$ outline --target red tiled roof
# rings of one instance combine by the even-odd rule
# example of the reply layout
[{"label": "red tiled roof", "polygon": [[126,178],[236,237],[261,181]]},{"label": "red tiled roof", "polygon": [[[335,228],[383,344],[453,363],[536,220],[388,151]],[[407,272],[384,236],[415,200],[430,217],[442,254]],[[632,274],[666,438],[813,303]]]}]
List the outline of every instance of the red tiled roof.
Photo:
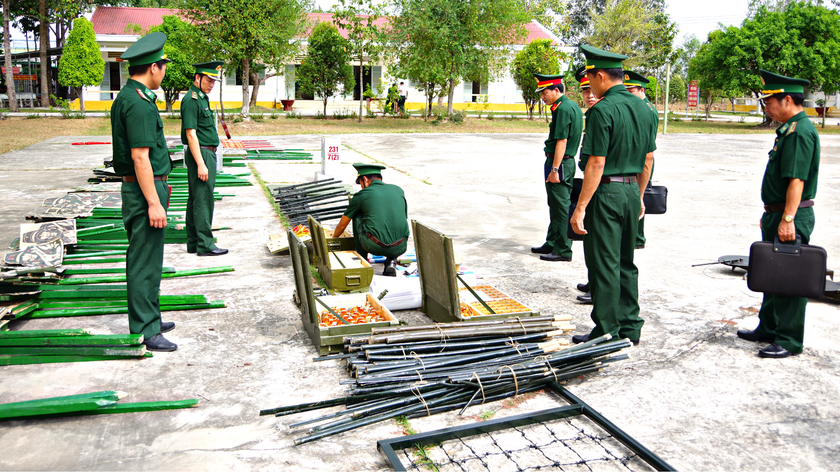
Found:
[{"label": "red tiled roof", "polygon": [[[179,10],[175,9],[123,7],[98,7],[91,18],[96,34],[128,34],[126,28],[131,24],[137,24],[144,30],[162,23],[162,16],[178,14]],[[525,25],[528,32],[526,44],[535,39],[555,39],[540,25],[533,21]],[[332,13],[309,13],[308,18],[312,23],[329,22],[334,23]],[[387,24],[389,17],[380,17],[374,23],[379,26]],[[346,30],[339,28],[340,33],[346,38],[348,34]]]},{"label": "red tiled roof", "polygon": [[133,34],[125,30],[129,25],[134,24],[138,25],[144,30],[162,24],[164,15],[176,15],[180,11],[176,9],[150,8],[118,7],[98,7],[90,19],[93,24],[95,34],[112,34],[116,35]]}]

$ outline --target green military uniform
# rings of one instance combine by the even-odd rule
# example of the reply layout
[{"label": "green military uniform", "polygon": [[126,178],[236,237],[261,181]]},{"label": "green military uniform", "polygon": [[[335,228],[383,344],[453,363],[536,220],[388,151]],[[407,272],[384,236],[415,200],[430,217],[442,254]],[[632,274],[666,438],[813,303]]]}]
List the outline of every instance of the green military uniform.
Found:
[{"label": "green military uniform", "polygon": [[[129,78],[114,101],[111,110],[112,144],[114,170],[117,175],[128,177],[133,182],[124,182],[121,189],[123,222],[128,235],[129,245],[126,256],[127,303],[130,333],[143,335],[146,340],[160,333],[159,292],[162,270],[165,228],[155,228],[150,225],[148,203],[136,179],[134,165],[131,155],[132,148],[149,148],[149,159],[155,178],[154,183],[158,198],[164,208],[168,208],[169,188],[164,178],[171,172],[171,164],[154,93],[138,81]],[[153,33],[141,38],[120,57],[132,66],[148,64],[167,58],[161,51],[166,39],[165,33]]]},{"label": "green military uniform", "polygon": [[[816,128],[803,111],[793,116],[783,125],[776,130],[777,136],[767,164],[761,187],[761,197],[767,211],[762,215],[762,241],[773,242],[778,234],[778,228],[784,216],[784,212],[768,207],[781,205],[783,210],[790,178],[804,180],[801,202],[815,199],[820,156],[820,141]],[[765,294],[759,314],[759,324],[755,331],[757,335],[770,339],[792,353],[800,353],[803,349],[804,325],[807,298]],[[784,77],[762,70],[763,94],[772,95],[778,93],[804,93],[804,86],[810,84],[808,80]],[[815,224],[813,206],[799,207],[793,221],[796,233],[800,236],[803,244],[808,244]]]},{"label": "green military uniform", "polygon": [[[624,83],[625,87],[635,87],[646,88],[650,81],[647,78],[633,71],[625,70],[625,78]],[[652,136],[655,143],[658,131],[659,119],[659,115],[654,105],[646,97],[642,99],[650,109],[653,116]],[[639,220],[636,241],[636,246],[643,246],[647,243],[644,233],[644,225],[645,217]],[[654,163],[652,163],[649,185],[653,178],[653,170]]]},{"label": "green military uniform", "polygon": [[[638,219],[641,208],[641,196],[635,176],[643,172],[646,154],[656,149],[651,137],[652,116],[647,105],[627,91],[623,84],[609,88],[588,115],[582,156],[605,156],[602,181],[586,207],[584,226],[589,233],[584,236],[586,261],[593,304],[592,318],[596,325],[589,336],[593,338],[608,333],[615,337],[638,340],[644,322],[639,315],[638,292],[638,270],[634,263],[634,250]],[[586,69],[606,69],[621,68],[621,63],[627,56],[609,53],[584,44],[581,49],[587,59]]]},{"label": "green military uniform", "polygon": [[[213,112],[210,107],[209,98],[201,89],[193,84],[182,99],[180,109],[182,122],[181,131],[181,139],[185,147],[185,161],[188,172],[188,181],[189,193],[186,211],[187,252],[208,253],[216,249],[213,239],[212,226],[214,207],[214,191],[216,176],[216,147],[220,144]],[[187,137],[187,129],[195,129],[200,148],[200,153],[208,170],[208,180],[202,181],[198,176],[198,165],[192,155]],[[215,81],[219,80],[222,61],[195,64],[197,74],[203,74]]]},{"label": "green military uniform", "polygon": [[[579,106],[571,99],[562,95],[551,106],[552,118],[549,128],[549,133],[544,145],[546,159],[544,163],[544,176],[550,220],[544,247],[551,250],[551,254],[572,258],[572,243],[567,234],[570,200],[575,171],[574,157],[580,145],[583,122],[583,116]],[[567,140],[564,156],[561,161],[561,171],[558,176],[561,180],[558,184],[547,181],[553,165],[557,140]],[[562,76],[534,74],[538,84],[536,93],[550,86],[562,84]]]},{"label": "green military uniform", "polygon": [[[356,251],[363,257],[367,258],[368,253],[393,258],[397,257],[405,253],[410,232],[407,220],[407,204],[403,190],[395,185],[387,184],[380,180],[372,180],[369,186],[356,193],[352,198],[344,215],[353,221],[353,232]],[[367,175],[380,174],[385,167],[381,165],[357,163],[353,165],[357,169],[359,177]]]}]

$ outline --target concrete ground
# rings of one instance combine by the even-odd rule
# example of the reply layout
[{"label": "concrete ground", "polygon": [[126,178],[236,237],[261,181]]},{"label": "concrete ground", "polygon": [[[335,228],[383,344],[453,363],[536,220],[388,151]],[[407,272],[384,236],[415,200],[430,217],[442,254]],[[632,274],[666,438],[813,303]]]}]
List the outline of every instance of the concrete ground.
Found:
[{"label": "concrete ground", "polygon": [[[630,359],[567,385],[570,390],[679,470],[840,470],[840,406],[840,344],[834,335],[840,313],[837,303],[813,300],[808,304],[804,354],[784,360],[758,359],[759,345],[738,339],[734,331],[756,326],[760,294],[748,291],[742,272],[717,265],[690,267],[726,255],[746,255],[759,234],[761,178],[774,134],[760,135],[668,135],[659,137],[655,181],[669,188],[668,213],[647,217],[648,247],[636,252],[644,326],[640,346],[629,350]],[[287,426],[315,413],[279,418],[258,416],[259,409],[337,397],[347,373],[338,361],[311,363],[316,354],[291,301],[293,285],[290,257],[269,255],[264,248],[268,235],[282,230],[259,186],[222,189],[237,196],[217,202],[216,223],[234,228],[218,232],[219,246],[232,249],[227,257],[199,258],[187,254],[184,246],[166,246],[165,265],[186,268],[235,265],[236,273],[163,280],[162,294],[200,294],[229,303],[226,309],[163,314],[179,325],[168,337],[179,344],[179,351],[144,360],[3,367],[0,371],[0,398],[5,402],[112,389],[130,392],[129,401],[201,398],[197,409],[105,416],[0,422],[0,467],[4,470],[375,470],[387,467],[376,451],[375,441],[403,433],[392,421],[296,447],[292,441],[305,433]],[[544,263],[527,250],[542,243],[548,220],[542,176],[542,134],[442,135],[343,135],[344,182],[353,182],[351,162],[376,160],[389,166],[384,179],[405,188],[410,216],[454,238],[456,253],[486,281],[545,314],[571,314],[580,334],[590,330],[589,307],[576,304],[574,284],[586,280],[581,243],[575,243],[572,263]],[[57,196],[82,183],[110,152],[109,146],[74,147],[69,138],[55,138],[0,157],[0,243],[11,242],[26,214],[36,211],[44,198]],[[822,138],[822,158],[813,243],[828,250],[828,268],[840,268],[840,135]],[[23,321],[11,329],[87,328],[97,333],[127,332],[126,315]],[[267,183],[310,181],[318,165],[258,160],[252,164]],[[465,419],[449,413],[410,421],[415,430],[426,431],[476,420],[474,415],[499,409],[498,405],[471,406]],[[517,407],[496,412],[498,417],[562,405],[562,401],[543,393]],[[319,136],[267,137],[279,147],[319,149]],[[397,316],[417,323],[423,315],[397,312]]]}]

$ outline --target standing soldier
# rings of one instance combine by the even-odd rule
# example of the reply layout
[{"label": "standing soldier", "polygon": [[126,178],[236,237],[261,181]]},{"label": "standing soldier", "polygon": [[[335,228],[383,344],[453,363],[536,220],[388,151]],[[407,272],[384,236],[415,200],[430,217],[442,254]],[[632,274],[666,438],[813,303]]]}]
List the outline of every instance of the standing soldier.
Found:
[{"label": "standing soldier", "polygon": [[162,50],[167,36],[159,31],[142,37],[121,55],[121,59],[129,63],[129,78],[112,104],[111,115],[113,163],[116,174],[122,177],[122,215],[129,242],[126,258],[127,304],[130,333],[144,335],[143,343],[151,351],[175,351],[178,346],[163,337],[161,333],[171,331],[175,326],[174,322],[162,322],[159,303],[159,291],[162,272],[163,253],[169,196],[168,175],[171,170],[171,163],[153,90],[159,88],[164,77],[168,60]]},{"label": "standing soldier", "polygon": [[570,198],[575,171],[574,157],[577,153],[580,143],[583,124],[582,112],[577,104],[563,94],[562,76],[534,74],[537,84],[536,92],[540,93],[541,99],[545,104],[550,106],[552,117],[548,137],[545,141],[544,151],[546,158],[544,165],[544,175],[550,218],[550,222],[545,242],[542,246],[531,248],[531,252],[539,254],[542,261],[572,261],[572,245],[567,233],[569,214]]},{"label": "standing soldier", "polygon": [[573,342],[578,343],[609,333],[614,337],[630,339],[634,344],[638,344],[643,321],[639,315],[638,292],[638,271],[634,263],[634,246],[639,218],[643,215],[642,192],[648,181],[650,161],[646,158],[655,148],[650,133],[652,116],[647,105],[625,90],[622,63],[628,56],[611,53],[583,44],[580,49],[586,57],[587,76],[592,91],[600,100],[587,115],[586,136],[581,153],[587,158],[582,188],[577,206],[571,220],[573,231],[584,235],[585,255],[593,304],[592,318],[596,325],[590,334],[573,336]]},{"label": "standing soldier", "polygon": [[189,192],[186,211],[187,252],[203,256],[215,256],[227,254],[229,250],[219,248],[213,243],[212,224],[214,209],[214,190],[216,175],[216,149],[220,143],[213,112],[210,108],[209,94],[220,79],[222,61],[214,61],[195,65],[194,82],[182,100],[180,109],[182,118],[181,135],[182,143],[186,145],[185,154],[185,162],[187,167]]},{"label": "standing soldier", "polygon": [[[781,242],[794,241],[798,235],[803,244],[808,244],[815,222],[813,207],[816,192],[820,153],[820,141],[816,129],[803,110],[804,87],[811,84],[808,80],[787,77],[761,70],[762,102],[767,115],[775,121],[785,123],[776,130],[777,136],[766,167],[761,189],[761,195],[765,211],[760,220],[763,241],[772,242],[777,236]],[[739,330],[736,336],[749,341],[772,343],[759,351],[758,356],[768,358],[782,358],[801,353],[803,349],[804,325],[807,298],[765,294],[759,314],[759,324],[755,330]]]},{"label": "standing soldier", "polygon": [[[645,92],[647,84],[649,84],[649,80],[640,74],[625,69],[624,84],[627,90],[632,94],[642,99],[650,109],[653,115],[654,121],[652,127],[652,136],[655,144],[656,135],[658,131],[659,119],[658,112],[655,107],[648,99]],[[643,216],[639,221],[635,245],[635,249],[644,249],[646,243],[646,239],[644,233],[644,223],[645,219]],[[653,153],[650,153],[651,164],[650,173],[650,180],[652,180],[654,167]]]},{"label": "standing soldier", "polygon": [[[589,80],[586,75],[586,69],[585,66],[578,69],[575,73],[575,78],[580,84],[580,89],[584,104],[588,107],[584,117],[584,122],[594,106],[599,100],[592,92],[589,84]],[[579,295],[575,298],[584,304],[592,304],[591,294],[588,282],[577,284],[576,288],[584,294]],[[588,156],[581,154],[578,165],[581,171],[585,170]],[[585,241],[583,245],[584,251],[584,258],[585,256],[586,246]],[[583,134],[585,140],[585,131]]]}]

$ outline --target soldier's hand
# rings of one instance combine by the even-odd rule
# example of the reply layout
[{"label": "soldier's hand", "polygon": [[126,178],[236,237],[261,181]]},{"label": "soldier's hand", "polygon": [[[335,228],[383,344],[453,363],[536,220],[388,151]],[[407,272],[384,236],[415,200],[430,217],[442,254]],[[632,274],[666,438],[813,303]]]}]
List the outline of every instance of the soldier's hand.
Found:
[{"label": "soldier's hand", "polygon": [[795,228],[794,222],[788,222],[782,221],[779,225],[778,230],[778,234],[780,241],[785,242],[789,241],[793,241],[796,239]]},{"label": "soldier's hand", "polygon": [[202,165],[198,167],[197,172],[198,178],[202,181],[207,181],[209,177],[208,169],[206,165]]},{"label": "soldier's hand", "polygon": [[545,182],[554,183],[560,183],[559,176],[559,174],[555,172],[550,172],[548,177]]},{"label": "soldier's hand", "polygon": [[150,226],[157,228],[165,228],[167,225],[167,218],[166,211],[160,203],[158,203],[149,207],[149,216]]},{"label": "soldier's hand", "polygon": [[641,207],[640,211],[639,220],[641,220],[645,215],[646,208],[642,197],[641,202]]},{"label": "soldier's hand", "polygon": [[585,215],[585,211],[583,207],[576,207],[576,208],[570,219],[570,223],[574,232],[581,235],[589,233],[585,230],[583,222]]}]

